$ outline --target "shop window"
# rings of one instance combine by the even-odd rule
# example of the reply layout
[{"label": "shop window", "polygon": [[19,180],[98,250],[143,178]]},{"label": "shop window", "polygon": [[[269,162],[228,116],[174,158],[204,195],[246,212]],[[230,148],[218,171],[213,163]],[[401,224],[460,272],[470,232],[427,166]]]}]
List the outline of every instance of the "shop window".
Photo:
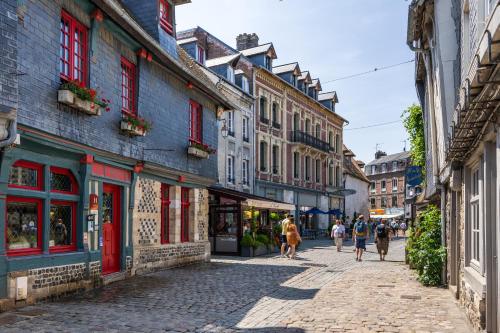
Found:
[{"label": "shop window", "polygon": [[166,0],[160,0],[159,3],[160,21],[160,25],[164,31],[171,35],[173,35],[173,8],[171,4]]},{"label": "shop window", "polygon": [[189,198],[189,189],[187,188],[182,188],[181,191],[181,242],[189,242],[189,234],[190,230],[189,225],[190,222],[189,217],[189,209],[190,205]]},{"label": "shop window", "polygon": [[166,244],[170,242],[170,203],[171,205],[170,196],[170,186],[166,184],[162,184],[161,187],[161,243]]},{"label": "shop window", "polygon": [[71,80],[75,80],[86,84],[87,66],[87,28],[64,10],[61,14],[60,31],[60,75],[62,79],[70,81]]},{"label": "shop window", "polygon": [[126,59],[122,57],[121,60],[121,84],[122,96],[121,94],[122,102],[122,112],[123,112],[135,115],[137,112],[135,105],[135,78],[136,72],[135,65]]},{"label": "shop window", "polygon": [[38,199],[14,197],[8,197],[7,202],[6,217],[7,221],[6,226],[6,239],[7,253],[10,255],[24,255],[41,253],[42,249],[42,200]]},{"label": "shop window", "polygon": [[190,102],[190,135],[189,139],[194,142],[199,143],[203,143],[202,136],[202,106],[198,103],[192,100]]},{"label": "shop window", "polygon": [[50,188],[52,192],[66,193],[71,194],[78,194],[78,188],[75,177],[73,175],[70,170],[56,167],[51,167],[50,172]]},{"label": "shop window", "polygon": [[34,163],[25,161],[17,161],[11,166],[9,174],[9,187],[28,189],[35,190],[43,190],[43,166],[39,164]]},{"label": "shop window", "polygon": [[63,201],[51,201],[50,212],[50,228],[49,247],[52,252],[59,252],[75,250],[76,248],[76,203]]}]

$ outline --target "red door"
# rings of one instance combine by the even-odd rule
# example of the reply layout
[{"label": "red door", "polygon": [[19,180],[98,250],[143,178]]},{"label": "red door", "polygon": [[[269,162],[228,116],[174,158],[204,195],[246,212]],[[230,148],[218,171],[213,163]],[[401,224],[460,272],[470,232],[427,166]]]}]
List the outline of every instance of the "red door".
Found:
[{"label": "red door", "polygon": [[103,239],[102,258],[102,274],[108,274],[120,271],[120,240],[121,208],[120,187],[115,185],[108,184],[104,184],[103,189],[103,228],[102,235]]}]

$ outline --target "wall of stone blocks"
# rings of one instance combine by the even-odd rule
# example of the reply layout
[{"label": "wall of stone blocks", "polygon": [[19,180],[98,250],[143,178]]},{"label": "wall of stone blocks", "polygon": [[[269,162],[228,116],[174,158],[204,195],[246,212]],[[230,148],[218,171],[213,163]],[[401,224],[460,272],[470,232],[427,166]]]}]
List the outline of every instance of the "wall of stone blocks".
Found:
[{"label": "wall of stone blocks", "polygon": [[32,269],[25,271],[8,272],[8,297],[13,303],[16,298],[16,279],[19,277],[27,277],[28,281],[27,299],[20,302],[23,304],[31,304],[39,300],[55,298],[73,293],[82,291],[101,286],[101,263],[97,261],[89,263],[81,263]]},{"label": "wall of stone blocks", "polygon": [[168,244],[161,244],[161,182],[144,176],[139,178],[136,184],[135,201],[133,215],[133,230],[134,256],[131,261],[130,275],[140,274],[170,267],[205,261],[209,260],[210,250],[208,239],[208,191],[204,189],[190,189],[190,206],[189,210],[190,228],[189,242],[181,242],[181,186],[170,186],[170,225],[170,236]]}]

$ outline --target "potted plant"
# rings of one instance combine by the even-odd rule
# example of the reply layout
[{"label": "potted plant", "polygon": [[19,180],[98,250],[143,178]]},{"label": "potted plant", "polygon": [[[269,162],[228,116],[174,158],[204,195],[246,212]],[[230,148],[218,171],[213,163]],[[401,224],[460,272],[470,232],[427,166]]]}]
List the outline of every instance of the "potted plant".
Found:
[{"label": "potted plant", "polygon": [[58,92],[58,102],[69,106],[73,108],[84,112],[90,115],[101,115],[103,108],[107,113],[110,109],[109,105],[111,101],[104,98],[99,98],[95,89],[88,88],[81,82],[74,80],[62,83]]},{"label": "potted plant", "polygon": [[193,140],[189,140],[188,153],[190,155],[200,158],[204,158],[204,159],[208,158],[210,154],[215,154],[217,150],[213,148],[206,144],[200,143]]},{"label": "potted plant", "polygon": [[256,238],[256,242],[262,245],[256,247],[256,256],[271,253],[271,243],[270,239],[267,235],[263,234],[257,234]]},{"label": "potted plant", "polygon": [[245,234],[242,239],[240,245],[241,243],[241,256],[246,257],[253,257],[254,255],[254,246],[255,242],[253,238],[250,234]]},{"label": "potted plant", "polygon": [[145,136],[147,132],[151,129],[151,123],[142,118],[138,117],[137,115],[125,112],[122,112],[122,119],[120,125],[121,130],[133,136]]}]

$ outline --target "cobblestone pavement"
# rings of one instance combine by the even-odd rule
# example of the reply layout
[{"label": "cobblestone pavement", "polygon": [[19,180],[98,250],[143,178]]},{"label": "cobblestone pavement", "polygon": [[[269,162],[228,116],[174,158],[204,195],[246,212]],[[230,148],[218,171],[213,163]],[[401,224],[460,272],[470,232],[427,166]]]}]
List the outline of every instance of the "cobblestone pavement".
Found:
[{"label": "cobblestone pavement", "polygon": [[297,261],[274,256],[255,258],[216,257],[211,263],[168,270],[119,282],[89,293],[57,302],[41,304],[6,313],[0,315],[0,332],[235,332],[415,332],[446,332],[463,333],[472,331],[467,325],[462,312],[456,305],[450,293],[444,289],[422,287],[403,263],[403,240],[392,242],[387,262],[380,262],[371,244],[363,262],[355,262],[351,246],[338,254],[328,241],[306,241]]}]

